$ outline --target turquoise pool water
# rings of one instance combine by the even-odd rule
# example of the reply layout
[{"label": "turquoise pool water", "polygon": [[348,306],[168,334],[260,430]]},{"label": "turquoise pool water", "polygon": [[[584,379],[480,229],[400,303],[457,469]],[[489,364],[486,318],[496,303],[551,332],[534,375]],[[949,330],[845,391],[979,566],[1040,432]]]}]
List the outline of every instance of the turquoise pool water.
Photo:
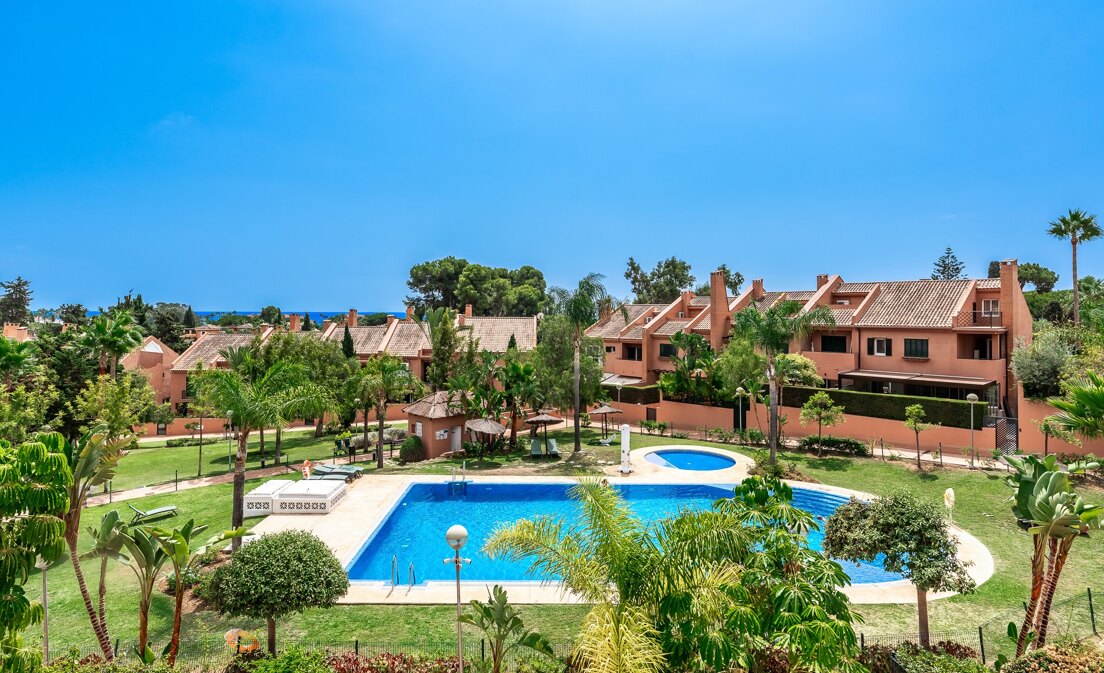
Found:
[{"label": "turquoise pool water", "polygon": [[[572,520],[578,514],[578,505],[567,497],[571,484],[505,484],[467,483],[466,492],[458,493],[445,482],[412,484],[348,567],[350,580],[391,581],[393,560],[397,567],[398,584],[407,584],[412,563],[416,582],[454,579],[454,568],[441,561],[452,553],[444,538],[445,532],[453,523],[465,526],[469,533],[469,540],[462,553],[473,561],[463,569],[463,579],[475,581],[515,581],[548,579],[527,575],[528,564],[488,558],[481,550],[485,540],[500,524],[546,515]],[[642,520],[654,521],[676,513],[682,508],[709,509],[714,501],[731,495],[731,488],[706,485],[631,485],[614,485]],[[827,518],[845,499],[838,496],[808,489],[794,488],[795,505],[818,516]],[[877,564],[856,564],[840,562],[855,584],[899,580],[899,575],[887,572]],[[809,544],[819,550],[823,537],[820,531],[809,534]]]},{"label": "turquoise pool water", "polygon": [[665,449],[646,454],[645,461],[664,467],[695,471],[710,471],[730,468],[737,464],[735,460],[729,457],[709,452],[690,449]]}]

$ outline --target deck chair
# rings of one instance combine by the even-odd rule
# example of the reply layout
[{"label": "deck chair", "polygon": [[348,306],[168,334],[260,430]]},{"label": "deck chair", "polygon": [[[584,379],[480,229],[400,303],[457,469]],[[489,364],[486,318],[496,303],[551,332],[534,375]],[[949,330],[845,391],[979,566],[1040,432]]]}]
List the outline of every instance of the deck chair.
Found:
[{"label": "deck chair", "polygon": [[331,472],[324,472],[313,471],[308,480],[341,480],[349,483],[354,477],[354,475]]},{"label": "deck chair", "polygon": [[611,445],[612,437],[607,437],[598,440],[598,445],[604,447],[608,447]]},{"label": "deck chair", "polygon": [[531,441],[531,446],[530,457],[535,458],[540,458],[544,457],[543,444],[543,440],[540,438],[536,438]]},{"label": "deck chair", "polygon": [[559,457],[561,456],[555,439],[549,438],[548,443],[547,451],[547,455],[551,457]]},{"label": "deck chair", "polygon": [[130,523],[132,525],[146,523],[177,515],[177,508],[174,504],[145,511],[139,509],[132,504],[128,503],[128,505],[135,513]]},{"label": "deck chair", "polygon": [[322,464],[313,465],[313,470],[318,473],[327,474],[333,473],[336,474],[344,474],[358,478],[362,476],[363,468],[354,466],[345,466]]}]

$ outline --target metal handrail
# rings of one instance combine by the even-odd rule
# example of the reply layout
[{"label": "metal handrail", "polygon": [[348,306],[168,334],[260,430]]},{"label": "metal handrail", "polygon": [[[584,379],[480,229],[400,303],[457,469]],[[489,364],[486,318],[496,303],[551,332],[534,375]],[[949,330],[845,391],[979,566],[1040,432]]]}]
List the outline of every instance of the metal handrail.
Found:
[{"label": "metal handrail", "polygon": [[409,566],[408,579],[410,586],[414,586],[416,583],[416,575],[414,565],[412,561]]},{"label": "metal handrail", "polygon": [[393,555],[392,560],[392,567],[391,572],[392,586],[397,586],[397,555]]}]

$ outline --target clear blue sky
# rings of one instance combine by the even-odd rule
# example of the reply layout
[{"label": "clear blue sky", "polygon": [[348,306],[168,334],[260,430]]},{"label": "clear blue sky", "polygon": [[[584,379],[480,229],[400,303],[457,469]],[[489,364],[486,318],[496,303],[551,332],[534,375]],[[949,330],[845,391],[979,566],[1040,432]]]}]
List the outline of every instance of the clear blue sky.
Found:
[{"label": "clear blue sky", "polygon": [[[490,265],[537,265],[553,284],[569,284],[588,271],[604,272],[617,295],[629,293],[622,275],[629,254],[648,265],[672,253],[691,261],[700,279],[721,261],[780,290],[810,287],[817,272],[837,272],[852,280],[924,277],[945,245],[952,244],[973,275],[984,275],[988,259],[1011,257],[1045,263],[1069,282],[1068,246],[1044,236],[1045,223],[1072,206],[1104,214],[1104,5],[1098,2],[598,2],[583,0],[242,3],[222,0],[202,3],[7,3],[0,13],[0,278],[21,274],[33,281],[38,307],[75,300],[96,307],[133,287],[151,300],[185,300],[197,308],[400,309],[408,267],[416,261],[451,254]],[[1082,272],[1104,274],[1104,240],[1083,248]]]}]

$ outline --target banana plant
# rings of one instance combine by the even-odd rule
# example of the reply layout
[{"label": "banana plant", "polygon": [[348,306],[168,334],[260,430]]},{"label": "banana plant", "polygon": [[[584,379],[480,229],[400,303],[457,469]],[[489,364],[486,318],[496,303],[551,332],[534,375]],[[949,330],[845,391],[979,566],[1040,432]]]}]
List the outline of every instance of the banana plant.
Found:
[{"label": "banana plant", "polygon": [[106,624],[105,610],[106,578],[108,562],[113,561],[126,563],[130,560],[122,553],[123,545],[123,538],[119,532],[126,530],[127,526],[116,510],[112,510],[102,517],[99,527],[88,527],[88,533],[93,539],[93,548],[80,556],[80,560],[98,559],[100,563],[100,568],[97,598],[97,617],[101,624]]},{"label": "banana plant", "polygon": [[138,581],[139,587],[139,635],[136,649],[139,657],[145,660],[149,654],[148,635],[148,623],[149,611],[156,582],[170,558],[150,530],[140,527],[136,527],[120,531],[119,535],[130,556],[129,566]]},{"label": "banana plant", "polygon": [[501,585],[495,585],[487,602],[471,601],[468,611],[459,618],[460,622],[474,627],[482,631],[489,645],[491,673],[501,673],[502,665],[509,653],[521,647],[549,657],[555,656],[551,646],[545,637],[527,629],[517,609],[508,603],[506,592]]},{"label": "banana plant", "polygon": [[206,552],[209,547],[234,538],[239,538],[247,532],[244,527],[223,531],[211,537],[200,547],[193,547],[193,539],[205,530],[207,526],[196,526],[193,518],[179,528],[154,528],[149,532],[173,567],[176,576],[175,589],[175,606],[171,640],[167,652],[167,662],[170,667],[174,666],[179,647],[179,640],[184,594],[184,574],[194,563],[197,558]]}]

